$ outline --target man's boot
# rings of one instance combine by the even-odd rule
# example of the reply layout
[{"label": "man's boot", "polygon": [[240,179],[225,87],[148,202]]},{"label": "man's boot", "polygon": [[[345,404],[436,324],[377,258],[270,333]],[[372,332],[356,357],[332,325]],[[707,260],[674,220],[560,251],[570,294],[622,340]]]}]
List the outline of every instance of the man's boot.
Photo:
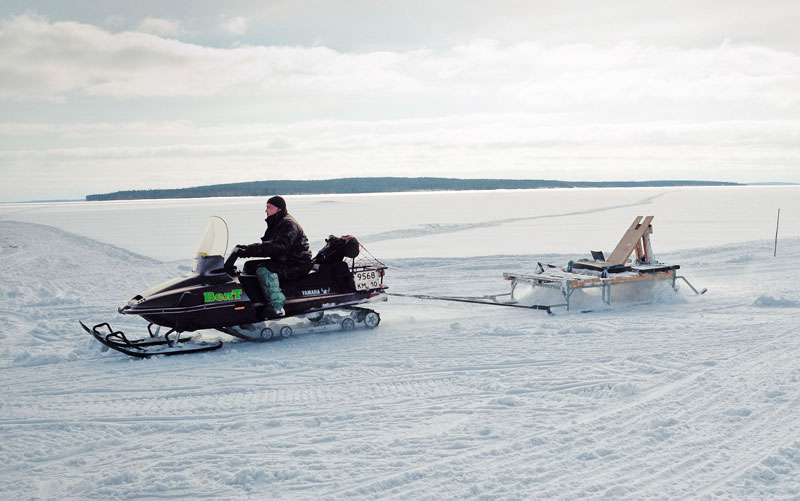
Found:
[{"label": "man's boot", "polygon": [[283,316],[285,313],[283,308],[286,298],[280,289],[279,278],[276,274],[271,272],[265,267],[259,267],[256,273],[258,281],[261,286],[267,300],[267,306],[275,316]]}]

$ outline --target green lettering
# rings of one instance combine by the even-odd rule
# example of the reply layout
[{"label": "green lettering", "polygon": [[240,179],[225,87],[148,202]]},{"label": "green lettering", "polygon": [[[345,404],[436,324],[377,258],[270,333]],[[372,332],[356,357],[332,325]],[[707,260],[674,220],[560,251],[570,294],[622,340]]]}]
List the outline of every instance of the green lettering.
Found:
[{"label": "green lettering", "polygon": [[204,302],[209,303],[207,302],[223,301],[240,300],[243,292],[242,289],[235,289],[229,292],[221,293],[207,292],[203,293],[204,298]]}]

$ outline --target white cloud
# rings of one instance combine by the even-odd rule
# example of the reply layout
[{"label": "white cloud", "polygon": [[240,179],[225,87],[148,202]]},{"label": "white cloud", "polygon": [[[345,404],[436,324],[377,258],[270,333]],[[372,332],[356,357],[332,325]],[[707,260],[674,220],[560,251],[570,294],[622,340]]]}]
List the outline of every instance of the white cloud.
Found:
[{"label": "white cloud", "polygon": [[180,21],[176,20],[160,18],[147,17],[138,26],[137,30],[141,32],[160,36],[171,37],[175,37],[181,35],[183,32]]},{"label": "white cloud", "polygon": [[[719,48],[686,50],[670,47],[652,47],[629,43],[606,47],[576,44],[545,48],[529,41],[508,46],[493,41],[478,41],[439,51],[343,53],[322,47],[252,46],[221,49],[186,43],[139,32],[111,33],[91,25],[68,22],[51,22],[34,16],[21,16],[0,21],[0,99],[62,99],[70,95],[107,96],[118,98],[193,96],[268,96],[305,102],[312,96],[320,100],[350,98],[362,103],[405,103],[422,108],[437,109],[449,104],[452,112],[490,109],[513,110],[578,110],[640,107],[643,112],[675,105],[721,108],[732,102],[780,108],[800,104],[800,56],[763,47],[726,44]],[[152,25],[174,33],[178,23],[152,19]]]},{"label": "white cloud", "polygon": [[111,28],[118,28],[124,25],[126,21],[124,17],[119,15],[111,15],[107,17],[103,20],[103,25]]},{"label": "white cloud", "polygon": [[[447,48],[400,51],[342,52],[322,46],[244,46],[222,49],[165,38],[181,25],[164,25],[159,35],[139,31],[114,33],[96,26],[27,15],[0,19],[0,102],[19,113],[0,116],[0,174],[4,180],[0,200],[18,197],[16,179],[23,172],[55,186],[101,179],[116,183],[126,168],[144,173],[139,179],[162,179],[162,187],[181,185],[174,180],[191,175],[193,184],[272,178],[314,178],[353,175],[435,175],[473,177],[491,176],[584,179],[700,178],[745,181],[768,180],[800,181],[796,172],[800,131],[800,57],[796,53],[728,41],[705,49],[644,45],[639,43],[542,45],[534,42],[505,43],[481,39]],[[22,115],[29,109],[43,109],[51,100],[63,123],[31,120]],[[97,122],[69,123],[73,116],[84,117],[84,104],[102,118]]]},{"label": "white cloud", "polygon": [[247,19],[241,16],[237,16],[224,20],[221,25],[221,29],[226,32],[233,35],[242,35],[246,33],[248,25]]}]

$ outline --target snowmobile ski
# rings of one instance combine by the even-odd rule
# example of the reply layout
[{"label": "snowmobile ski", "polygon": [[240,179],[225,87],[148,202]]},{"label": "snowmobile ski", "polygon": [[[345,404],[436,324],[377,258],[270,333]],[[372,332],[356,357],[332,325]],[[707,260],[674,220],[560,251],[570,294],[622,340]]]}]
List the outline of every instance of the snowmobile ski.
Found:
[{"label": "snowmobile ski", "polygon": [[146,358],[158,355],[175,355],[195,353],[219,349],[222,345],[222,341],[210,342],[198,342],[189,337],[181,337],[180,333],[172,331],[163,336],[153,336],[146,338],[131,340],[121,331],[114,331],[108,323],[97,324],[91,329],[81,321],[79,321],[84,330],[90,334],[107,348],[110,348],[130,356],[140,358]]}]

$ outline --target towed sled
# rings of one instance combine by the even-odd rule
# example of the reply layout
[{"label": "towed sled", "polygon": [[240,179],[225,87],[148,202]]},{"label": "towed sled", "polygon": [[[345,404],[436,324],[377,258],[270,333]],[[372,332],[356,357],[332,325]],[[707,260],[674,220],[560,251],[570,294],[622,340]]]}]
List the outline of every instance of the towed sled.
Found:
[{"label": "towed sled", "polygon": [[[684,276],[678,274],[681,265],[662,263],[656,260],[652,250],[650,236],[653,232],[652,223],[654,216],[637,216],[607,259],[602,251],[591,251],[592,259],[581,259],[569,262],[566,267],[538,263],[536,271],[530,274],[504,273],[504,279],[511,281],[511,296],[515,297],[515,288],[521,284],[536,288],[552,289],[562,292],[564,303],[550,304],[548,308],[563,307],[570,311],[572,295],[578,290],[600,289],[603,303],[610,308],[612,288],[623,284],[665,282],[669,283],[672,289],[678,291],[677,280],[683,280],[697,296],[704,294],[708,289],[697,290]],[[635,250],[636,257],[634,260],[629,259]]]},{"label": "towed sled", "polygon": [[[697,290],[684,276],[678,274],[681,265],[662,263],[656,260],[652,250],[650,238],[654,216],[637,216],[607,259],[602,251],[590,251],[593,260],[583,259],[569,262],[566,267],[538,263],[534,273],[503,273],[504,280],[511,281],[511,289],[509,293],[472,297],[461,297],[395,293],[391,295],[426,300],[435,300],[530,309],[544,311],[550,315],[554,315],[553,308],[565,307],[568,312],[571,308],[571,298],[575,292],[599,288],[604,306],[611,307],[611,289],[620,287],[624,284],[666,282],[677,292],[678,288],[677,280],[683,280],[697,296],[704,294],[708,289]],[[535,289],[547,289],[559,291],[563,297],[563,301],[552,304],[529,304],[525,301],[521,301],[517,289],[520,284]],[[635,251],[635,260],[629,259]],[[594,310],[581,310],[587,313]]]},{"label": "towed sled", "polygon": [[[215,350],[222,346],[222,341],[203,341],[188,333],[204,329],[214,329],[247,341],[265,341],[279,337],[290,337],[293,333],[377,327],[381,319],[377,312],[357,305],[388,299],[383,280],[387,267],[373,257],[352,237],[330,237],[315,258],[314,270],[298,280],[281,282],[280,287],[286,298],[281,315],[271,308],[256,275],[240,273],[235,267],[236,253],[224,259],[228,244],[228,230],[224,219],[212,216],[200,244],[190,273],[159,285],[140,295],[136,295],[118,309],[120,314],[140,316],[148,322],[148,337],[131,339],[121,331],[115,330],[106,322],[89,327],[81,321],[81,326],[104,346],[132,356],[142,358],[158,355],[175,355]],[[365,256],[356,259],[363,249]]]}]

